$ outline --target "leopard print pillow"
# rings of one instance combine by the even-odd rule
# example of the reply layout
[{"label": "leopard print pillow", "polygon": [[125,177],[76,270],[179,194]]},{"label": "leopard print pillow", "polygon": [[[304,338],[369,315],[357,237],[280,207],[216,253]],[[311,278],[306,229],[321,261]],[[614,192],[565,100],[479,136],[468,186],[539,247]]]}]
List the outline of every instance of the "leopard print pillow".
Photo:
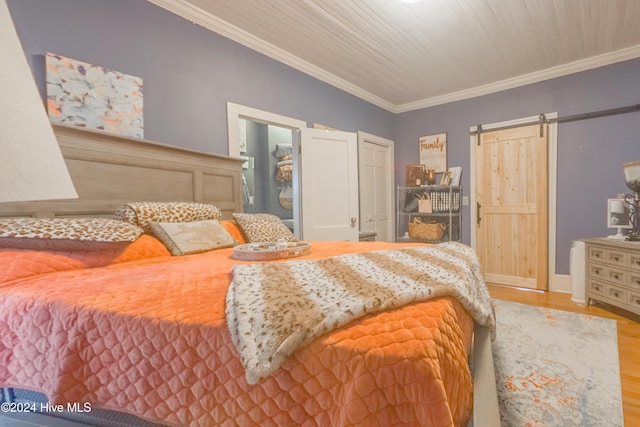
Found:
[{"label": "leopard print pillow", "polygon": [[120,244],[128,244],[136,240],[143,234],[143,230],[134,225],[106,218],[7,218],[0,220],[0,248],[73,251],[82,250],[95,250],[105,245]]},{"label": "leopard print pillow", "polygon": [[219,208],[213,205],[200,203],[188,202],[137,202],[123,205],[114,213],[114,218],[134,224],[142,228],[147,233],[151,232],[150,222],[187,222],[214,219],[219,220],[223,217]]},{"label": "leopard print pillow", "polygon": [[238,223],[247,239],[250,243],[261,242],[275,242],[279,239],[283,239],[290,242],[294,242],[298,240],[292,232],[282,223],[281,219],[274,215],[262,213],[255,214],[237,213],[233,213],[233,217]]}]

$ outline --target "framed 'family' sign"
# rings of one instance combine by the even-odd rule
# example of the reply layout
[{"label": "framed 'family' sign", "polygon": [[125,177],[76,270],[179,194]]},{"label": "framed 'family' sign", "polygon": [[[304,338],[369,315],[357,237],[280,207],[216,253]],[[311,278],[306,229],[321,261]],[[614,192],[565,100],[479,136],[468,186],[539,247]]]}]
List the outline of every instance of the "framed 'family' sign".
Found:
[{"label": "framed 'family' sign", "polygon": [[434,169],[436,173],[445,172],[447,171],[447,133],[443,133],[419,137],[419,146],[420,164],[424,165],[425,169]]}]

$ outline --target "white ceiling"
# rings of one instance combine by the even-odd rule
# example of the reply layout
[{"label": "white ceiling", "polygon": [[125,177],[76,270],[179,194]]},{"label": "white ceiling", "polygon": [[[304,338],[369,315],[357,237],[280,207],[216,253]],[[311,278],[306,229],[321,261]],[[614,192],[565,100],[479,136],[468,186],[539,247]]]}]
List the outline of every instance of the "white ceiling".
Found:
[{"label": "white ceiling", "polygon": [[490,93],[629,59],[640,57],[640,0],[425,0],[411,5],[397,0],[147,0],[187,19],[390,111],[402,112]]}]

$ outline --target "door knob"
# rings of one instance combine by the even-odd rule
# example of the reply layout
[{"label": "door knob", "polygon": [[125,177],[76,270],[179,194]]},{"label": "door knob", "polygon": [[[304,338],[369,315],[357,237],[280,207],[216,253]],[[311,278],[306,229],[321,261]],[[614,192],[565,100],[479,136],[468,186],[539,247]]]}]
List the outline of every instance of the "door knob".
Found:
[{"label": "door knob", "polygon": [[350,222],[351,220],[351,227],[355,227],[357,220],[357,218],[355,217],[351,217]]}]

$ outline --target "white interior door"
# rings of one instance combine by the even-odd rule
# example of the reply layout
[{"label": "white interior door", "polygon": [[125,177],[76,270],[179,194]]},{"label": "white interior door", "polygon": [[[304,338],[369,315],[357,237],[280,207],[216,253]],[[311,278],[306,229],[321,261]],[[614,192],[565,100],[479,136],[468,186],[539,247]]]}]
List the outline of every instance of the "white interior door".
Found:
[{"label": "white interior door", "polygon": [[394,238],[394,172],[394,145],[393,141],[358,131],[359,171],[360,228],[361,231],[376,231],[376,240],[391,242]]},{"label": "white interior door", "polygon": [[359,237],[359,216],[357,135],[353,133],[304,128],[301,134],[300,168],[302,217],[302,239],[307,240],[340,240],[357,241]]}]

